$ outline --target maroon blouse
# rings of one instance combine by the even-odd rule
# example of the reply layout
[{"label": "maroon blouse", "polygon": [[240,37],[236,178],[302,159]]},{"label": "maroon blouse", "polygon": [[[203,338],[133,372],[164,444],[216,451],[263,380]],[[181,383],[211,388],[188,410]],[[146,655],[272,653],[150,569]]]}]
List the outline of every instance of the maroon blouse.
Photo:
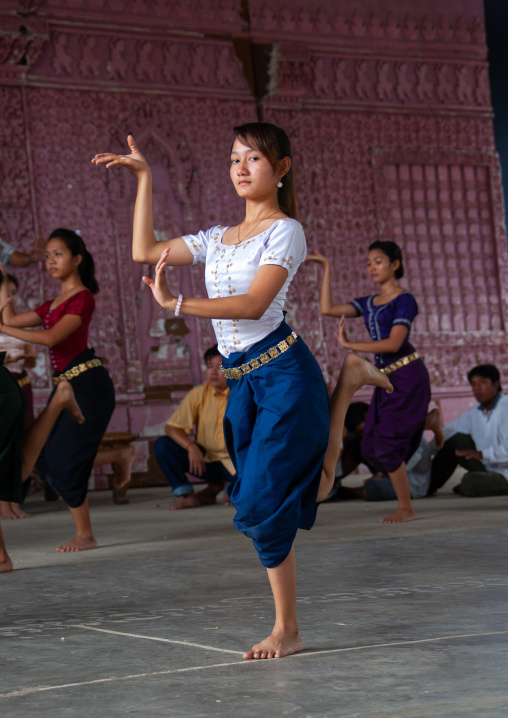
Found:
[{"label": "maroon blouse", "polygon": [[55,309],[50,310],[52,299],[33,310],[42,318],[44,329],[50,329],[64,316],[68,314],[78,315],[82,317],[82,323],[79,328],[58,344],[50,348],[50,356],[53,369],[57,371],[63,371],[69,362],[84,351],[88,345],[88,331],[93,312],[95,308],[95,300],[93,294],[86,289],[75,294],[60,304]]}]

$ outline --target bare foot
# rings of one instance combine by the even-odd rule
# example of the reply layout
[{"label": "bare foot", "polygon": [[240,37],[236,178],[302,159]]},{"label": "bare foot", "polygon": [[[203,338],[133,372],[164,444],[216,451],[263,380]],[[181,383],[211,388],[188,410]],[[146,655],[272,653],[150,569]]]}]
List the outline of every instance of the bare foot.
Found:
[{"label": "bare foot", "polygon": [[442,448],[445,441],[445,435],[443,430],[441,409],[435,408],[428,413],[425,425],[425,429],[433,432],[435,436],[436,446],[438,449]]},{"label": "bare foot", "polygon": [[274,631],[269,637],[257,644],[249,651],[243,654],[243,659],[262,659],[281,658],[303,650],[303,643],[298,632],[277,633]]},{"label": "bare foot", "polygon": [[56,548],[56,552],[74,552],[86,550],[93,549],[97,547],[97,543],[94,536],[91,534],[86,537],[77,537],[65,544]]},{"label": "bare foot", "polygon": [[353,353],[349,353],[345,357],[341,374],[345,371],[347,374],[347,378],[351,383],[357,385],[355,391],[365,385],[377,386],[385,389],[388,394],[393,393],[393,388],[387,376],[376,368],[372,363],[364,359]]},{"label": "bare foot", "polygon": [[84,423],[85,419],[76,401],[72,387],[69,382],[64,380],[57,385],[55,396],[61,401],[63,406],[77,423]]},{"label": "bare foot", "polygon": [[27,513],[23,511],[18,503],[12,502],[11,503],[11,509],[14,513],[17,519],[22,519],[31,517],[31,514]]},{"label": "bare foot", "polygon": [[127,485],[131,480],[131,468],[137,454],[136,448],[132,445],[124,446],[116,450],[118,454],[118,458],[115,459],[114,463],[119,465],[120,475],[114,478],[113,484],[117,489],[121,489]]},{"label": "bare foot", "polygon": [[9,572],[13,570],[13,566],[12,562],[10,558],[7,554],[4,554],[0,560],[0,573],[5,572]]},{"label": "bare foot", "polygon": [[6,501],[0,501],[0,519],[3,520],[15,519],[18,518],[13,510],[10,502]]},{"label": "bare foot", "polygon": [[170,505],[167,509],[172,510],[176,510],[200,507],[206,505],[212,505],[216,503],[216,497],[222,489],[222,486],[209,485],[199,492],[183,496],[175,503]]},{"label": "bare foot", "polygon": [[397,508],[397,510],[387,517],[380,520],[381,523],[385,524],[389,524],[407,522],[415,520],[416,518],[414,511],[410,509]]}]

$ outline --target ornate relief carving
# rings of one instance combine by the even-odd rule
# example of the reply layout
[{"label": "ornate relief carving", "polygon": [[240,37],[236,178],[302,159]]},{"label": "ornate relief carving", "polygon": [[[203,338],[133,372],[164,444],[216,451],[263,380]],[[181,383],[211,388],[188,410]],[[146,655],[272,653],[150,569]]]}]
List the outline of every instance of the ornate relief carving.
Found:
[{"label": "ornate relief carving", "polygon": [[37,77],[67,79],[74,86],[83,80],[87,88],[92,80],[98,81],[101,88],[113,81],[117,84],[122,81],[129,85],[136,84],[144,88],[148,85],[159,86],[161,91],[172,86],[190,89],[207,94],[219,88],[228,93],[243,93],[248,97],[249,89],[230,41],[208,40],[191,41],[179,38],[164,42],[158,39],[147,39],[139,40],[132,36],[125,35],[112,39],[105,34],[77,34],[73,31],[60,30],[52,35],[50,49],[35,65],[31,73]]},{"label": "ornate relief carving", "polygon": [[[336,302],[367,294],[374,290],[364,270],[367,245],[375,238],[384,237],[401,241],[404,251],[408,287],[415,293],[420,306],[414,341],[426,359],[434,386],[464,386],[468,369],[476,363],[493,360],[508,372],[505,325],[507,307],[503,217],[498,170],[492,156],[494,146],[490,119],[456,116],[382,114],[371,112],[333,114],[326,110],[291,111],[265,108],[265,118],[285,126],[298,150],[294,155],[298,203],[309,246],[321,249],[332,261],[333,293]],[[344,353],[335,341],[336,320],[319,317],[318,298],[321,275],[315,265],[305,265],[298,273],[288,296],[289,319],[304,335],[328,376],[336,377]],[[351,334],[357,340],[366,339],[362,322],[350,322]],[[398,147],[392,151],[376,151],[374,166],[368,158],[372,147]],[[468,299],[468,286],[474,291],[475,301]],[[371,189],[380,186],[377,199]],[[477,263],[481,262],[482,272],[474,271]],[[494,260],[496,253],[502,257],[498,265]],[[326,159],[334,156],[333,167]]]},{"label": "ornate relief carving", "polygon": [[363,105],[368,104],[370,109],[374,109],[375,103],[379,103],[417,107],[429,111],[441,106],[452,107],[456,109],[490,109],[490,102],[487,67],[485,63],[454,63],[409,61],[396,61],[389,59],[370,60],[362,57],[354,58],[349,55],[342,57],[314,54],[310,60],[310,82],[305,63],[276,61],[271,67],[276,79],[272,84],[276,90],[275,94],[284,94],[283,89],[300,87],[299,97],[311,101],[316,100],[333,104],[339,102],[355,103]]},{"label": "ornate relief carving", "polygon": [[402,40],[409,43],[422,42],[433,42],[484,45],[485,39],[483,24],[481,18],[461,15],[452,23],[446,14],[432,17],[425,11],[419,16],[410,11],[403,12],[404,4],[400,4],[398,11],[391,10],[380,16],[376,11],[355,7],[355,3],[350,3],[347,10],[333,10],[329,3],[322,2],[312,3],[312,11],[309,3],[298,0],[290,4],[283,0],[248,0],[253,30],[281,33],[293,33],[296,27],[301,34],[314,35],[313,40],[325,36],[327,41],[347,37],[369,39],[373,41],[388,40]]}]

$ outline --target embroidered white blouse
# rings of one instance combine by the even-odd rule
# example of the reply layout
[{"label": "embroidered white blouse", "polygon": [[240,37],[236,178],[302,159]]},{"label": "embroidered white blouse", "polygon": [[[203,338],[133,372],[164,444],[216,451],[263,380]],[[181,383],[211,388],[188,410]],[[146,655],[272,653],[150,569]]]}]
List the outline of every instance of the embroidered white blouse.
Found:
[{"label": "embroidered white blouse", "polygon": [[216,226],[195,235],[185,235],[183,239],[194,256],[193,264],[205,263],[205,282],[209,298],[225,297],[246,294],[259,266],[271,264],[284,267],[288,273],[285,283],[262,317],[258,320],[244,319],[212,319],[219,350],[225,357],[234,352],[244,352],[278,327],[283,319],[283,308],[289,286],[300,264],[304,261],[307,251],[305,236],[301,225],[295,219],[288,218],[278,220],[262,233],[231,246],[222,243],[222,238],[228,227]]}]

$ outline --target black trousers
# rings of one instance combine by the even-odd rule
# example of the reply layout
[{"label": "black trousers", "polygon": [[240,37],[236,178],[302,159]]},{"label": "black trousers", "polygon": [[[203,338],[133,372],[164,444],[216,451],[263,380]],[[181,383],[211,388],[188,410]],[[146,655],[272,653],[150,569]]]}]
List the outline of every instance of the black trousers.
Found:
[{"label": "black trousers", "polygon": [[467,470],[456,492],[465,496],[487,496],[508,494],[508,482],[501,473],[488,471],[479,459],[467,458],[455,455],[456,450],[472,449],[476,450],[475,442],[471,436],[463,433],[457,433],[450,437],[436,455],[432,463],[431,476],[428,495],[432,494],[442,487],[451,476],[458,464]]}]

